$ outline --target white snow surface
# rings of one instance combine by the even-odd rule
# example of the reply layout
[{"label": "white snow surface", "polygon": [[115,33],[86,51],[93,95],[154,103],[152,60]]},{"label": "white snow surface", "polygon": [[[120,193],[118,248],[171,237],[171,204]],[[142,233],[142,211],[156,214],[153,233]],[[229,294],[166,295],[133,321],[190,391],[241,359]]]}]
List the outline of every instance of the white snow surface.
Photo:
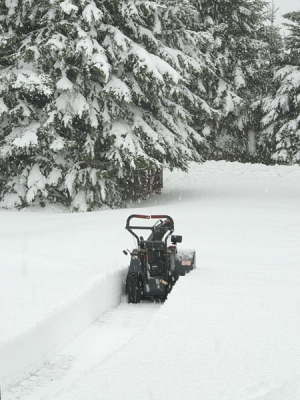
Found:
[{"label": "white snow surface", "polygon": [[[0,316],[0,380],[4,400],[111,400],[140,398],[157,400],[167,396],[173,400],[300,400],[300,166],[271,166],[218,162],[207,162],[202,165],[191,164],[189,173],[165,171],[163,193],[138,203],[129,204],[126,209],[79,214],[64,213],[63,207],[29,208],[25,212],[1,211]],[[171,215],[175,222],[175,233],[184,236],[178,249],[196,249],[197,269],[179,280],[165,303],[144,302],[136,305],[128,305],[122,291],[129,259],[121,251],[135,247],[131,235],[124,229],[127,217],[134,213]]]}]

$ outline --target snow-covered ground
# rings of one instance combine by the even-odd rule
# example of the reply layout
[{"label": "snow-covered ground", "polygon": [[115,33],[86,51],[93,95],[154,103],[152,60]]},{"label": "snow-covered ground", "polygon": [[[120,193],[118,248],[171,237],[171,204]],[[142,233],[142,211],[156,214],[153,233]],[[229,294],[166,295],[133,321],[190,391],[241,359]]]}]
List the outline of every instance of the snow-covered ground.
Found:
[{"label": "snow-covered ground", "polygon": [[[167,396],[175,400],[300,400],[300,168],[219,162],[208,162],[200,166],[192,164],[189,174],[179,172],[165,173],[163,194],[121,210],[109,210],[84,214],[66,214],[52,208],[30,212],[0,212],[1,261],[0,300],[1,314],[0,377],[4,400],[77,400],[160,399]],[[175,220],[175,233],[184,235],[181,247],[195,248],[197,253],[197,269],[179,280],[165,304],[146,303],[135,305],[127,304],[121,294],[128,260],[121,250],[134,247],[133,239],[124,228],[127,216],[136,212],[146,214],[169,213]]]}]

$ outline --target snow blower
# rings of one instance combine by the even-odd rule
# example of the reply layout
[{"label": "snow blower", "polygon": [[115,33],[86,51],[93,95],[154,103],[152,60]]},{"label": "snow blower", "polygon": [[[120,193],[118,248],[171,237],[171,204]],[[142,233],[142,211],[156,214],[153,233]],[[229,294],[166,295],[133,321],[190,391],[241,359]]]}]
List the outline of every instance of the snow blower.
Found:
[{"label": "snow blower", "polygon": [[[179,277],[184,275],[188,272],[195,268],[195,261],[196,259],[194,250],[177,250],[177,243],[182,243],[182,236],[172,235],[174,231],[174,221],[169,215],[143,215],[133,214],[128,217],[125,229],[129,231],[135,238],[137,242],[137,247],[131,251],[123,251],[126,255],[130,254],[131,258],[127,276],[125,288],[129,303],[138,303],[143,299],[160,299],[165,300]],[[158,220],[152,226],[138,225],[132,225],[132,219],[154,219]],[[137,234],[137,230],[150,230],[151,234],[146,240]]]}]

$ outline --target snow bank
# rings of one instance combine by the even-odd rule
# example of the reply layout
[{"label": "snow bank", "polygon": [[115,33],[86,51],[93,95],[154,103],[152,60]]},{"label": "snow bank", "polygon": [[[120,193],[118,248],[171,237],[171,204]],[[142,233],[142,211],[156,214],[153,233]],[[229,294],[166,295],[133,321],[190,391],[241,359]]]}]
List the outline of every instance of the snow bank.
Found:
[{"label": "snow bank", "polygon": [[53,313],[42,320],[31,329],[24,333],[20,334],[12,339],[1,343],[0,352],[0,379],[2,388],[15,384],[29,375],[37,371],[44,363],[48,362],[57,350],[99,317],[107,311],[120,303],[123,290],[126,268],[112,273],[102,274],[91,284],[89,288],[76,299],[64,307]]}]

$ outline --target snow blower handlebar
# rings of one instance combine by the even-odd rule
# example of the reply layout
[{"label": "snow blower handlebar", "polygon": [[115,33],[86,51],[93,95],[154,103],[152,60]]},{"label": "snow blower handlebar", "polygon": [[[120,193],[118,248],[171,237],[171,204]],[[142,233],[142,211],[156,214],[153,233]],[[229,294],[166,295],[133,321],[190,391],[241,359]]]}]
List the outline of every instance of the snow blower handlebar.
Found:
[{"label": "snow blower handlebar", "polygon": [[170,223],[170,227],[173,228],[174,228],[174,222],[172,218],[168,215],[148,215],[132,214],[127,218],[126,229],[153,229],[153,226],[131,226],[130,223],[131,219],[135,218],[144,219],[167,219]]},{"label": "snow blower handlebar", "polygon": [[139,244],[140,240],[138,236],[133,230],[134,229],[144,230],[147,229],[151,230],[153,232],[155,229],[155,225],[151,226],[136,226],[130,225],[130,223],[131,219],[135,218],[142,219],[165,219],[168,223],[165,227],[161,227],[160,229],[164,229],[166,232],[170,230],[170,235],[174,230],[174,222],[172,218],[168,215],[149,215],[131,214],[127,219],[125,230],[126,228],[137,240]]}]

